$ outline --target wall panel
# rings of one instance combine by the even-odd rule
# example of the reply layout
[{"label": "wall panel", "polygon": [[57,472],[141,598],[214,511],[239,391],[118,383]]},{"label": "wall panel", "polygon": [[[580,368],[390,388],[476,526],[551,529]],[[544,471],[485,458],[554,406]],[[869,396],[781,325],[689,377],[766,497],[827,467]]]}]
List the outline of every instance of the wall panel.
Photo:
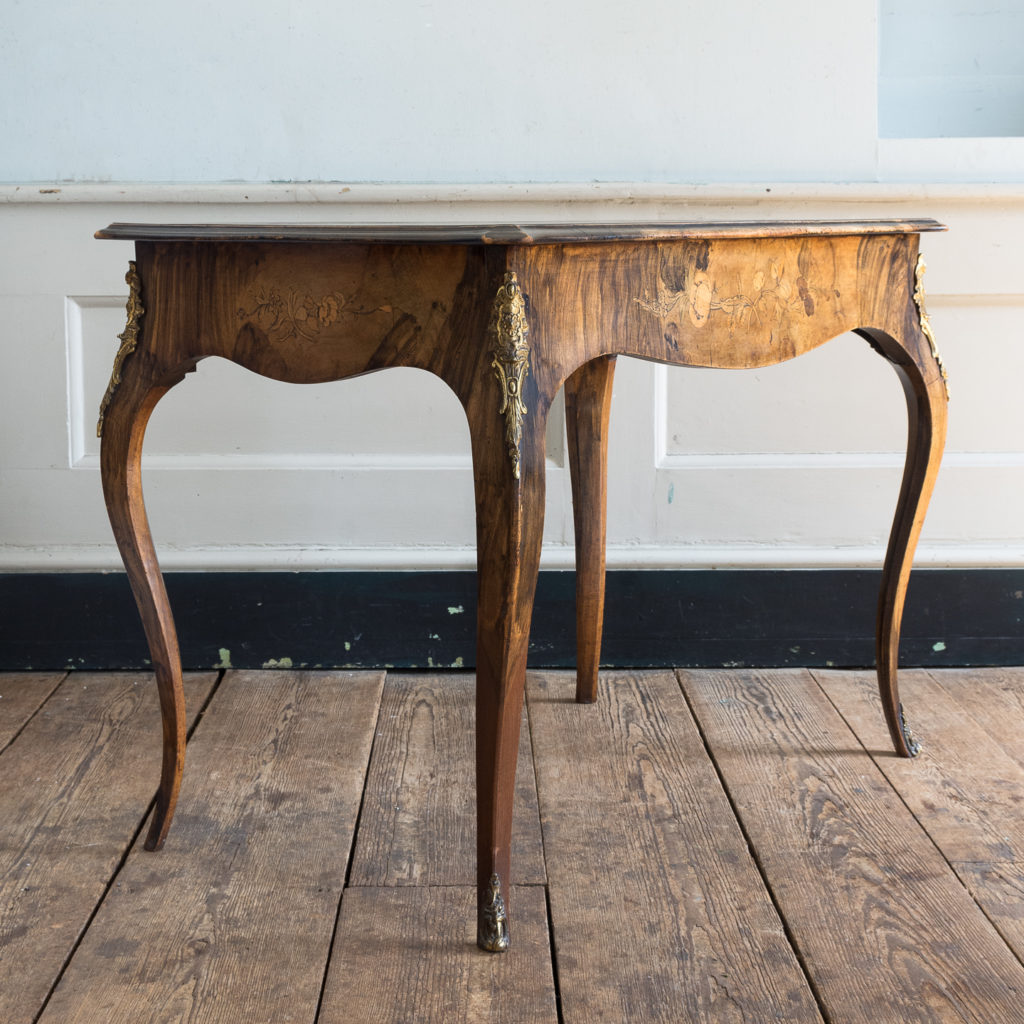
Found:
[{"label": "wall panel", "polygon": [[[115,568],[118,564],[99,490],[95,416],[123,324],[124,272],[131,246],[92,240],[92,231],[113,220],[496,221],[672,220],[816,217],[933,216],[950,223],[950,233],[926,238],[930,313],[952,381],[949,450],[919,553],[922,565],[1024,565],[1024,426],[1016,396],[1024,360],[1018,332],[1024,305],[1024,195],[1009,190],[822,186],[801,188],[607,186],[453,189],[362,187],[340,195],[326,187],[178,188],[106,186],[31,195],[8,188],[0,205],[0,315],[5,326],[0,336],[0,568]],[[418,371],[392,371],[351,382],[302,388],[263,380],[212,359],[170,393],[155,412],[147,448],[146,495],[158,545],[167,568],[382,567],[401,568],[472,567],[475,557],[468,433],[458,403],[442,383]],[[845,336],[790,364],[754,371],[683,370],[621,360],[611,416],[610,566],[775,566],[878,565],[899,483],[906,422],[901,391],[892,370],[862,340]],[[550,429],[544,565],[571,565],[572,522],[560,405]]]}]

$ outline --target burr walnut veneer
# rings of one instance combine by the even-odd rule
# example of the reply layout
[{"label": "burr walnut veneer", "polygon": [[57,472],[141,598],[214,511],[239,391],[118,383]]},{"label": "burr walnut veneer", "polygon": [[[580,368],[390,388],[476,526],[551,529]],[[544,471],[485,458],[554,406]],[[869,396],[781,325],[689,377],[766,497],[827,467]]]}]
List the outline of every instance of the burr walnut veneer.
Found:
[{"label": "burr walnut veneer", "polygon": [[135,241],[126,327],[100,415],[102,480],[109,515],[149,640],[163,715],[163,768],[147,847],[160,848],[171,822],[184,764],[186,723],[177,637],[142,503],[141,458],[145,425],[158,399],[203,358],[218,355],[271,378],[297,383],[337,380],[395,366],[422,367],[443,379],[463,403],[470,427],[477,517],[478,574],[477,679],[478,942],[486,950],[508,947],[511,812],[531,614],[540,554],[544,506],[545,424],[554,397],[565,386],[577,553],[578,701],[594,700],[603,615],[606,467],[610,396],[616,354],[687,366],[734,368],[774,364],[800,355],[852,329],[893,365],[904,386],[909,414],[908,456],[884,567],[877,621],[877,666],[883,709],[898,754],[916,753],[899,704],[896,675],[899,628],[911,562],[941,457],[946,425],[947,385],[923,304],[919,233],[942,229],[933,220],[662,225],[496,227],[111,225],[96,237]]}]

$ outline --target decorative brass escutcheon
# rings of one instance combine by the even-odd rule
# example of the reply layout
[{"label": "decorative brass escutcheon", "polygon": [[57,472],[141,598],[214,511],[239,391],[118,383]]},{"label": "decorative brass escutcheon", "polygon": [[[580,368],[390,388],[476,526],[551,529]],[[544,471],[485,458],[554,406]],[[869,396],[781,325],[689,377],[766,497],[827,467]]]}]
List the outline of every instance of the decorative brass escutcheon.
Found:
[{"label": "decorative brass escutcheon", "polygon": [[135,262],[131,260],[125,279],[130,291],[126,307],[127,321],[125,330],[118,336],[121,344],[115,357],[111,378],[100,405],[97,427],[97,437],[102,437],[104,418],[114,393],[121,381],[121,372],[125,360],[137,347],[142,317],[145,312],[141,299],[141,282]]},{"label": "decorative brass escutcheon", "polygon": [[522,396],[524,382],[529,372],[529,352],[527,337],[529,332],[523,295],[514,271],[508,271],[495,299],[490,329],[496,333],[494,356],[491,364],[502,390],[502,405],[498,413],[506,418],[505,436],[509,455],[513,463],[513,477],[520,479],[522,424],[526,409]]},{"label": "decorative brass escutcheon", "polygon": [[950,390],[947,371],[940,356],[935,337],[925,306],[925,294],[923,282],[924,273],[927,269],[923,254],[919,253],[915,269],[915,284],[913,299],[918,312],[921,331],[928,340],[931,352],[940,372],[948,401],[950,397]]},{"label": "decorative brass escutcheon", "polygon": [[509,947],[509,936],[508,921],[501,889],[499,874],[493,873],[489,881],[489,891],[486,902],[481,904],[478,929],[478,944],[481,949],[493,952],[506,951]]}]

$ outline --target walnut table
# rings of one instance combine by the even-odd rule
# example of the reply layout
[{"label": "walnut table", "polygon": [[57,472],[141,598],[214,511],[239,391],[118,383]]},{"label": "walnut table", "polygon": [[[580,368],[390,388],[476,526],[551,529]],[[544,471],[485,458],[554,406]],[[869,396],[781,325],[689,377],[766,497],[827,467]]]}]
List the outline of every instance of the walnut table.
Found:
[{"label": "walnut table", "polygon": [[395,366],[419,367],[440,376],[458,396],[469,420],[475,486],[478,558],[477,692],[478,942],[485,950],[505,949],[509,939],[510,828],[529,629],[539,561],[544,507],[545,424],[553,399],[564,384],[576,531],[578,701],[594,701],[603,613],[606,463],[610,395],[616,354],[687,366],[734,368],[779,364],[852,329],[893,365],[904,386],[910,416],[906,466],[885,562],[878,609],[876,655],[883,709],[897,753],[911,757],[917,749],[903,719],[896,681],[899,628],[912,557],[941,458],[946,426],[947,384],[923,304],[919,235],[942,226],[926,220],[898,221],[524,227],[261,225],[111,225],[96,237],[135,241],[136,261],[129,266],[128,321],[100,413],[102,479],[108,511],[150,645],[163,715],[163,762],[157,805],[145,845],[159,849],[170,826],[184,765],[185,727],[179,648],[141,497],[141,456],[146,423],[157,401],[205,356],[221,356],[268,377],[299,384],[336,380]]}]

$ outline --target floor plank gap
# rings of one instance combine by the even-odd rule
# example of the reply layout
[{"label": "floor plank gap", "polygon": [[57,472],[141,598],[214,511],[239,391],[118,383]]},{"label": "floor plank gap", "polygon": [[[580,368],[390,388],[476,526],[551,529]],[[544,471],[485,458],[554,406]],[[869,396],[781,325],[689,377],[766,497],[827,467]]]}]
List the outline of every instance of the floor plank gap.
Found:
[{"label": "floor plank gap", "polygon": [[[28,699],[37,706],[26,709],[24,696],[16,703],[21,706],[12,712],[10,708],[10,700],[3,708],[3,719],[7,719],[16,715],[19,723],[0,720],[0,756],[18,738],[71,673],[57,673],[52,676],[46,673],[44,677],[51,681],[38,686],[46,692],[41,695],[37,694]],[[15,673],[5,673],[0,676],[0,690],[5,688],[3,684],[9,681],[23,680],[19,685],[25,685],[23,681],[25,674]]]},{"label": "floor plank gap", "polygon": [[565,1024],[562,1002],[557,953],[555,938],[554,926],[549,887],[545,885],[544,890],[547,916],[550,960],[555,1000],[555,1008],[558,1024]]},{"label": "floor plank gap", "polygon": [[[345,878],[340,892],[327,956],[324,966],[317,1003],[313,1020],[314,1024],[319,1024],[322,1012],[330,965],[334,955],[345,892],[349,890],[354,860],[354,856],[350,853],[347,864]],[[358,839],[369,782],[369,765],[373,759],[373,753],[381,723],[381,711],[383,700],[378,702],[377,713],[372,732],[367,760],[367,769],[364,773],[362,788],[353,830],[352,846],[353,850]],[[387,673],[385,673],[382,689],[387,683]]]},{"label": "floor plank gap", "polygon": [[[370,782],[370,775],[369,766],[373,761],[382,725],[381,718],[384,702],[383,697],[379,702],[371,736],[366,768],[353,830],[353,855],[349,856],[342,888],[342,898],[345,890],[350,889],[355,859],[354,853],[355,845],[359,839]],[[382,690],[387,687],[388,673],[385,673]]]}]

